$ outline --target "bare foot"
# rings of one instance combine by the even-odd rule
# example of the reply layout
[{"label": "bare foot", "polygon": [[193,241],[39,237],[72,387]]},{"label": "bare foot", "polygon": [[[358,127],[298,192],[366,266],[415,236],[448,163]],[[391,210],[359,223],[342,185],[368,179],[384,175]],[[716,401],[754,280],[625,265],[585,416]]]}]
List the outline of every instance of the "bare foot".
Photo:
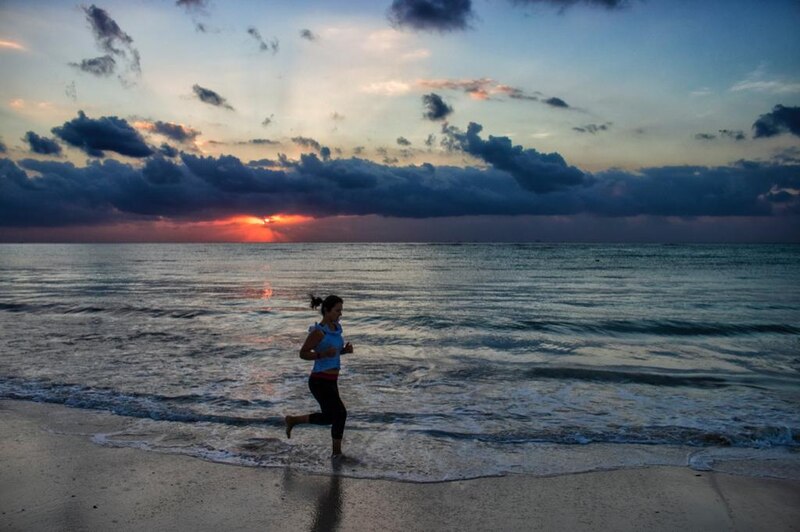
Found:
[{"label": "bare foot", "polygon": [[291,433],[292,429],[295,424],[292,420],[292,416],[291,416],[286,415],[284,421],[285,419],[286,429],[286,434],[287,438],[291,439]]}]

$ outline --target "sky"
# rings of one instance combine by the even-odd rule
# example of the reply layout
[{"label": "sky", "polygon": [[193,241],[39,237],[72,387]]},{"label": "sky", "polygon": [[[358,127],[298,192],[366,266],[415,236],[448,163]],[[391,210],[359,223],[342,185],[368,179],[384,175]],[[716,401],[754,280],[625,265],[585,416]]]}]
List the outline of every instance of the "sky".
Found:
[{"label": "sky", "polygon": [[0,242],[572,241],[577,242],[800,242],[800,31],[800,3],[796,0],[347,0],[101,0],[97,3],[0,0]]}]

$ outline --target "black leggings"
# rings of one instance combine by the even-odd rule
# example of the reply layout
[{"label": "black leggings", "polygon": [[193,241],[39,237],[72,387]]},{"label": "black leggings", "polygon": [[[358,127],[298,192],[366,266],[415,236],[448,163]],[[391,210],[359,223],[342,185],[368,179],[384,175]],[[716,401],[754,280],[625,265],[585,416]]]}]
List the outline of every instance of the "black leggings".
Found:
[{"label": "black leggings", "polygon": [[322,412],[313,413],[309,415],[309,423],[317,425],[332,425],[331,430],[332,439],[342,439],[347,413],[344,405],[339,396],[337,381],[317,378],[309,378],[308,382],[309,388],[314,397],[320,405]]}]

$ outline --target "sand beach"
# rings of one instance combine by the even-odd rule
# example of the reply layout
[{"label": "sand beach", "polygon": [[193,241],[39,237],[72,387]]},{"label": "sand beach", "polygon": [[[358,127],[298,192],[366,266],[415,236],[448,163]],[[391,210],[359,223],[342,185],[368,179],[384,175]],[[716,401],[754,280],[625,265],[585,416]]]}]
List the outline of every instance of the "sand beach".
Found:
[{"label": "sand beach", "polygon": [[0,400],[0,530],[404,530],[800,530],[800,481],[747,477],[673,467],[649,467],[546,477],[520,475],[436,483],[418,483],[350,478],[339,475],[309,475],[286,468],[256,468],[214,463],[187,456],[101,446],[91,442],[91,434],[111,430],[124,421],[117,415],[25,401]]}]

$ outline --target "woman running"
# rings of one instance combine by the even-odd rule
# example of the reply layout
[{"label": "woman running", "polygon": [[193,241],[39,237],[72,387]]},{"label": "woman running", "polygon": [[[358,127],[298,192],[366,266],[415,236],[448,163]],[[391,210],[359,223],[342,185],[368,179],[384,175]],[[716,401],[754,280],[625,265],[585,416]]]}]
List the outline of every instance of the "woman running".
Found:
[{"label": "woman running", "polygon": [[342,329],[339,321],[342,314],[343,300],[337,296],[330,295],[324,299],[315,297],[311,294],[311,308],[315,309],[321,305],[322,320],[309,328],[309,334],[300,350],[300,358],[315,361],[308,383],[309,389],[320,406],[321,411],[305,415],[295,416],[287,415],[285,418],[287,439],[291,437],[292,428],[297,424],[308,423],[319,425],[331,425],[332,445],[332,457],[342,455],[341,447],[347,412],[339,396],[337,381],[340,367],[340,354],[353,353],[353,346],[350,342],[345,343],[342,334]]}]

